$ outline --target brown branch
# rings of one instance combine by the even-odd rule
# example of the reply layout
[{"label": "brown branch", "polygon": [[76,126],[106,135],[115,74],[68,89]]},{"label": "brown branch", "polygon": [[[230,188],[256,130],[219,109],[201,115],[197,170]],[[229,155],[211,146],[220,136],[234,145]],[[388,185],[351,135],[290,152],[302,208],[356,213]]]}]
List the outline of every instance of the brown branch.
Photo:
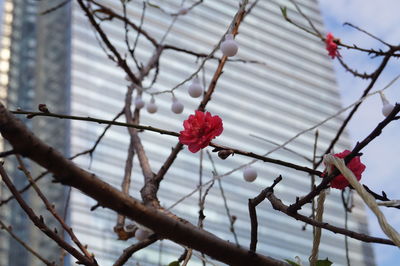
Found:
[{"label": "brown branch", "polygon": [[[62,154],[44,143],[37,138],[0,103],[0,131],[3,136],[18,153],[29,158],[53,173],[57,181],[65,185],[71,186],[81,191],[90,197],[98,201],[101,206],[109,208],[130,218],[145,226],[153,231],[161,238],[165,238],[207,254],[215,259],[228,264],[255,265],[287,265],[287,263],[265,256],[258,254],[251,254],[248,250],[237,247],[233,244],[223,240],[208,232],[201,230],[189,223],[170,217],[163,212],[146,206],[139,201],[122,193],[107,183],[98,178],[94,175],[82,169],[69,160],[63,157]],[[23,200],[20,196],[18,200]],[[13,192],[17,193],[16,188]]]},{"label": "brown branch", "polygon": [[[18,114],[24,114],[30,117],[40,116],[53,117],[63,119],[67,119],[83,121],[93,122],[101,124],[106,124],[119,126],[150,131],[159,133],[163,135],[168,135],[176,137],[179,137],[180,134],[176,132],[164,130],[163,129],[131,123],[125,123],[94,118],[90,117],[85,117],[66,115],[51,113],[36,112],[20,111],[14,111],[11,113]],[[274,159],[250,152],[244,151],[237,149],[229,147],[216,144],[211,142],[208,146],[215,147],[214,151],[228,150],[233,153],[260,160],[269,163],[280,165],[319,176],[322,176],[322,172],[303,166],[298,165],[280,160]],[[170,154],[167,160],[160,169],[153,182],[155,187],[159,187],[158,186],[161,181],[163,179],[159,180],[159,176],[163,176],[167,172],[169,168],[172,164],[180,150],[184,147],[179,142],[172,151],[174,152]],[[150,177],[150,169],[148,174]]]},{"label": "brown branch", "polygon": [[0,152],[0,157],[3,158],[8,156],[11,155],[15,154],[15,151],[14,150],[10,150],[8,151]]},{"label": "brown branch", "polygon": [[[333,140],[331,142],[329,146],[324,153],[324,154],[328,154],[334,146],[339,139],[340,137],[347,125],[362,103],[362,101],[359,102],[359,103],[354,106],[347,117],[343,122],[341,126]],[[380,65],[374,73],[370,83],[364,91],[360,99],[364,98],[369,92],[372,89],[380,75],[389,61],[392,53],[390,53],[385,56]],[[317,162],[317,167],[321,164],[322,160],[322,158]]]},{"label": "brown branch", "polygon": [[89,1],[100,7],[101,8],[94,11],[97,12],[103,12],[110,16],[126,23],[136,31],[144,36],[156,47],[158,46],[158,43],[156,39],[151,36],[145,31],[140,27],[135,24],[131,21],[123,16],[122,16],[115,12],[110,8],[93,0]]},{"label": "brown branch", "polygon": [[337,58],[344,69],[352,74],[353,76],[358,77],[362,79],[370,79],[374,77],[374,73],[368,74],[364,72],[363,74],[362,74],[355,70],[349,67],[344,61],[341,56],[338,56]]},{"label": "brown branch", "polygon": [[[238,247],[240,246],[239,243],[237,235],[235,231],[234,224],[236,220],[236,217],[232,216],[234,215],[231,215],[226,196],[225,195],[224,190],[222,185],[222,181],[219,177],[217,180],[222,198],[224,203],[225,210],[229,221],[230,226],[230,230],[233,235],[235,242]],[[214,176],[214,177],[219,175],[217,170],[213,159],[212,158],[211,154],[207,151],[208,156],[213,168]],[[201,184],[199,187],[200,190],[201,186]]]},{"label": "brown branch", "polygon": [[274,181],[270,188],[268,187],[262,191],[261,191],[259,195],[254,198],[250,199],[248,199],[248,204],[249,214],[251,222],[251,236],[250,251],[255,252],[256,252],[257,241],[258,237],[258,223],[257,218],[256,207],[263,201],[264,201],[268,194],[273,192],[274,187],[282,180],[282,176],[278,176]]},{"label": "brown branch", "polygon": [[169,135],[177,137],[179,136],[179,133],[174,132],[160,129],[150,126],[146,126],[130,123],[126,123],[101,119],[89,117],[85,117],[77,116],[67,115],[52,113],[34,112],[24,111],[18,110],[20,111],[12,111],[12,113],[17,114],[22,114],[27,115],[28,118],[32,118],[36,116],[54,117],[55,118],[74,120],[93,122],[100,124],[105,124],[126,127],[131,128],[135,128],[140,130],[144,130],[156,132],[162,134]]},{"label": "brown branch", "polygon": [[267,198],[271,203],[274,209],[282,212],[296,219],[307,223],[314,226],[326,229],[335,233],[341,234],[364,242],[373,243],[377,243],[391,245],[395,245],[391,240],[382,238],[374,237],[367,235],[348,230],[328,224],[329,223],[318,222],[310,218],[300,214],[291,212],[288,206],[286,205],[272,193],[268,193]]},{"label": "brown branch", "polygon": [[[357,144],[349,155],[344,158],[346,164],[350,162],[353,158],[359,154],[359,152],[373,140],[380,135],[382,131],[390,122],[395,121],[396,115],[400,110],[400,104],[396,104],[391,114],[388,116],[381,122],[378,125],[362,142],[357,143]],[[295,212],[300,209],[304,205],[308,203],[324,189],[328,187],[329,182],[335,178],[339,173],[339,172],[336,168],[332,174],[324,178],[320,184],[313,190],[305,196],[300,199],[293,204],[289,206],[288,211],[291,212]]]},{"label": "brown branch", "polygon": [[319,176],[322,176],[322,172],[303,166],[298,165],[284,161],[270,158],[251,152],[244,151],[229,147],[220,145],[214,143],[210,143],[209,146],[214,147],[214,152],[223,151],[228,151],[232,153],[233,154],[239,154],[248,157],[260,160],[264,162],[271,163],[283,166],[307,173],[312,174]]},{"label": "brown branch", "polygon": [[[387,196],[385,192],[383,191],[382,190],[382,195],[380,195],[371,190],[368,186],[364,185],[363,186],[366,190],[369,193],[376,199],[382,201],[391,201]],[[385,206],[391,208],[395,208],[400,209],[400,206]]]},{"label": "brown branch", "polygon": [[16,235],[14,234],[11,226],[6,226],[0,219],[0,229],[2,229],[8,232],[13,239],[14,239],[23,246],[26,250],[32,254],[41,261],[45,264],[49,266],[54,266],[57,265],[53,262],[51,262],[42,257],[40,254],[35,251],[26,243]]},{"label": "brown branch", "polygon": [[45,205],[47,209],[56,219],[71,238],[71,239],[78,247],[86,257],[89,260],[94,264],[92,265],[97,265],[97,263],[93,255],[90,254],[87,249],[79,240],[73,232],[72,228],[67,225],[64,220],[56,211],[54,207],[48,200],[34,181],[30,173],[27,169],[24,163],[19,155],[16,155],[17,160],[19,164],[19,167],[27,178],[29,182],[32,186],[36,193]]},{"label": "brown branch", "polygon": [[[41,179],[46,175],[49,174],[49,171],[44,171],[34,179],[33,180],[35,183],[39,181]],[[8,198],[1,201],[0,202],[0,207],[5,204],[9,202],[11,200],[15,198],[14,195],[10,195]],[[22,188],[23,189],[18,190],[18,193],[21,194],[25,192],[32,186],[30,182],[29,184]]]},{"label": "brown branch", "polygon": [[139,84],[140,82],[133,72],[132,72],[127,63],[125,59],[123,59],[117,50],[108,38],[100,26],[96,21],[94,17],[92,12],[90,11],[88,6],[86,6],[83,2],[83,0],[77,0],[82,10],[83,10],[92,26],[93,26],[100,36],[103,42],[112,53],[117,60],[118,66],[122,68],[126,73],[129,77],[131,81],[136,83]]},{"label": "brown branch", "polygon": [[[72,160],[82,155],[90,153],[88,154],[91,156],[92,156],[94,152],[104,136],[105,136],[106,132],[111,128],[112,124],[110,123],[104,128],[104,129],[102,133],[99,136],[91,148],[84,151],[78,153],[71,157],[69,158]],[[123,110],[119,112],[110,122],[114,122],[124,113],[124,110]]]},{"label": "brown branch", "polygon": [[67,4],[72,0],[64,0],[64,1],[58,4],[53,7],[46,10],[40,13],[40,15],[45,15],[55,11],[58,9],[62,8],[62,7]]},{"label": "brown branch", "polygon": [[376,40],[389,47],[393,47],[391,45],[374,35],[370,33],[365,30],[360,28],[361,27],[356,26],[351,23],[347,22],[346,22],[342,25],[351,27],[363,33]]},{"label": "brown branch", "polygon": [[135,252],[147,247],[152,244],[156,242],[158,239],[155,234],[153,234],[146,239],[130,246],[123,250],[123,252],[118,259],[114,262],[113,266],[120,266],[124,265]]},{"label": "brown branch", "polygon": [[0,174],[2,179],[21,207],[35,225],[37,227],[45,234],[50,238],[54,240],[58,245],[64,249],[80,262],[78,263],[93,266],[97,266],[97,264],[83,255],[77,250],[61,238],[57,233],[53,231],[49,228],[47,226],[44,222],[43,217],[38,217],[21,196],[16,188],[6,173],[2,164],[0,164]]},{"label": "brown branch", "polygon": [[[121,189],[124,194],[129,195],[129,191],[131,182],[131,176],[133,167],[134,151],[133,143],[134,141],[132,137],[130,139],[130,143],[129,143],[127,155],[124,172],[124,177],[121,185]],[[127,231],[126,233],[124,229],[125,221],[125,216],[118,214],[117,217],[117,223],[115,227],[114,226],[114,231],[118,234],[118,238],[121,239],[127,239]]]}]

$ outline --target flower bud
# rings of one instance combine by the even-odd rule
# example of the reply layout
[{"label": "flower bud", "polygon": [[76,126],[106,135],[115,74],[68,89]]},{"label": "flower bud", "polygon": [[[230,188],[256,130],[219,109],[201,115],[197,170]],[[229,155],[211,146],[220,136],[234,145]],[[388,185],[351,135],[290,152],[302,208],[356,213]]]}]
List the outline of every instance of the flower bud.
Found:
[{"label": "flower bud", "polygon": [[389,116],[389,114],[393,111],[394,107],[394,105],[393,105],[389,103],[384,105],[383,104],[382,113],[385,117]]},{"label": "flower bud", "polygon": [[197,98],[201,96],[204,90],[200,83],[198,77],[194,78],[192,82],[189,86],[188,91],[190,96],[194,98]]},{"label": "flower bud", "polygon": [[158,108],[156,104],[155,103],[155,99],[153,98],[151,98],[150,102],[147,106],[147,111],[152,114],[157,112]]},{"label": "flower bud", "polygon": [[145,102],[143,100],[141,96],[137,96],[135,100],[135,107],[138,109],[140,109],[144,107],[145,106]]},{"label": "flower bud", "polygon": [[379,92],[380,94],[383,106],[382,109],[382,114],[386,117],[393,111],[394,107],[394,105],[393,105],[388,101],[386,97],[382,91]]},{"label": "flower bud", "polygon": [[175,113],[178,114],[182,113],[184,109],[184,105],[178,101],[174,96],[173,98],[173,102],[171,106],[172,113],[173,112]]},{"label": "flower bud", "polygon": [[245,180],[245,181],[249,182],[253,182],[257,177],[257,172],[254,168],[250,167],[246,167],[243,172],[243,176]]},{"label": "flower bud", "polygon": [[152,233],[148,231],[140,228],[136,230],[135,234],[135,238],[140,241],[142,241],[146,239],[150,234]]},{"label": "flower bud", "polygon": [[230,57],[236,55],[236,54],[238,50],[238,45],[234,39],[233,38],[233,34],[227,34],[225,37],[225,41],[222,42],[220,47],[222,52],[224,56],[226,56]]},{"label": "flower bud", "polygon": [[220,158],[224,160],[235,152],[231,151],[233,150],[222,150],[218,152],[219,159]]}]

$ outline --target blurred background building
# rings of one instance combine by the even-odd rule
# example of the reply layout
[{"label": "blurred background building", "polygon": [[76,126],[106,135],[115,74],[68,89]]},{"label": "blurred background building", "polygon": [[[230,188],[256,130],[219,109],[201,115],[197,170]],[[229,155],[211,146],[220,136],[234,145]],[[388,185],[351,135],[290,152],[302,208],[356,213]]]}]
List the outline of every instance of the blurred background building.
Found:
[{"label": "blurred background building", "polygon": [[[341,107],[331,62],[321,42],[284,21],[279,6],[287,6],[291,18],[305,23],[288,1],[273,0],[259,2],[241,26],[236,40],[240,46],[239,53],[234,59],[255,60],[260,63],[228,62],[207,110],[222,117],[224,124],[224,133],[217,139],[217,143],[263,154],[276,147],[270,142],[281,143],[338,111]],[[45,103],[52,112],[111,119],[123,109],[126,87],[125,74],[110,61],[99,44],[98,38],[75,1],[4,0],[0,59],[0,98],[12,109],[36,110],[38,104]],[[300,172],[270,164],[255,163],[259,178],[253,183],[244,182],[240,170],[221,179],[231,214],[236,216],[235,228],[240,246],[248,247],[250,234],[247,199],[255,196],[281,173],[283,180],[276,188],[276,194],[286,202],[293,202],[297,196],[307,193],[310,188],[310,177]],[[87,244],[101,265],[111,265],[127,246],[136,240],[118,241],[113,229],[116,223],[116,214],[106,209],[89,210],[97,203],[78,191],[72,190],[68,212],[68,219],[81,241]],[[202,53],[209,53],[225,32],[237,10],[239,1],[223,0],[219,1],[205,1],[188,14],[177,19],[165,43]],[[312,228],[292,219],[273,210],[267,201],[257,208],[259,220],[259,237],[258,252],[282,259],[292,259],[296,256],[307,262],[312,242]],[[90,148],[104,129],[103,125],[46,118],[35,118],[26,122],[38,136],[69,156]],[[81,156],[74,161],[118,188],[122,180],[129,136],[125,128],[111,127],[92,156]],[[193,154],[184,149],[162,183],[159,195],[162,204],[168,207],[198,187],[200,154]],[[15,202],[0,205],[0,219],[13,227],[14,232],[48,259],[60,262],[61,250],[32,226]],[[174,92],[176,96],[185,106],[184,113],[177,115],[171,112],[171,94],[159,94],[155,99],[159,110],[155,115],[142,111],[141,123],[175,131],[181,131],[183,121],[198,106],[199,100],[188,97],[186,85]],[[196,70],[202,60],[187,54],[165,51],[162,57],[157,81],[148,92],[162,91],[173,87]],[[205,228],[222,238],[234,242],[217,183],[211,190],[205,206]],[[177,1],[151,1],[166,11],[147,5],[143,29],[160,41],[174,18],[167,13],[176,13],[181,7]],[[135,254],[127,265],[164,265],[178,258],[184,249],[168,241],[159,241],[151,247]],[[143,131],[141,136],[154,172],[158,171],[177,139]],[[4,232],[0,230],[0,265],[42,265]],[[287,147],[303,156],[280,149],[269,156],[311,167],[310,162],[302,157],[312,158],[315,132],[311,131],[291,142]],[[328,258],[337,265],[346,265],[344,237],[324,230],[319,258]],[[370,245],[349,238],[350,260],[355,265],[374,265],[374,258]],[[326,202],[325,221],[344,227],[344,213],[339,193],[332,190]],[[63,186],[51,184],[51,176],[46,176],[38,183],[63,214],[68,192]],[[174,213],[194,223],[198,220],[198,192],[172,209]],[[126,51],[125,32],[122,23],[104,21],[101,25],[119,51]],[[319,127],[318,155],[325,151],[343,119],[338,117]],[[367,233],[366,216],[357,197],[348,224],[349,229]],[[303,11],[320,30],[324,31],[317,1],[298,1]],[[235,156],[223,161],[213,155],[218,174],[225,173],[249,161],[246,157]],[[139,38],[136,56],[145,63],[152,54],[152,46],[143,38]],[[131,194],[137,198],[143,183],[138,163],[135,158]],[[128,17],[138,24],[143,10],[142,2],[131,1],[128,5]],[[200,76],[208,85],[218,63],[218,60],[208,60]],[[23,187],[27,182],[15,168],[15,162],[9,161],[7,166],[17,186]],[[212,164],[205,153],[202,160],[203,183],[212,177]],[[38,212],[46,217],[46,211],[32,191],[24,194]],[[337,152],[352,145],[345,134],[336,146]],[[110,7],[120,10],[119,1],[103,1]],[[7,189],[1,186],[1,200],[8,197]],[[32,165],[34,176],[43,171]],[[129,36],[133,42],[137,33],[130,31]],[[153,73],[143,86],[151,84]],[[193,265],[202,264],[195,256]],[[303,213],[310,214],[309,208],[303,208]],[[61,6],[50,12],[44,12],[57,6]],[[148,102],[151,98],[145,94],[144,99]],[[67,259],[64,264],[74,263]]]}]

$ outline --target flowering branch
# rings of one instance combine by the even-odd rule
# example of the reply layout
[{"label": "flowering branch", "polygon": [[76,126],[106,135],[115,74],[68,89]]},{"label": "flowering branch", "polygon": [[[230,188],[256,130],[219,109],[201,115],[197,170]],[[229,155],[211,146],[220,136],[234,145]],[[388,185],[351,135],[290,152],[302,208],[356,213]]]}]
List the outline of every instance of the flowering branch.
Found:
[{"label": "flowering branch", "polygon": [[[350,154],[345,157],[346,164],[352,160],[361,150],[377,137],[381,134],[382,130],[391,122],[395,120],[397,114],[400,110],[400,104],[396,104],[392,112],[381,122],[378,125],[363,141],[358,143],[354,148]],[[330,182],[340,173],[336,168],[329,176],[325,177],[319,185],[313,190],[305,196],[300,199],[290,206],[288,209],[289,212],[297,212],[304,205],[308,203],[317,195],[324,189],[328,187],[329,182]]]},{"label": "flowering branch", "polygon": [[[35,137],[21,122],[17,120],[0,103],[0,131],[4,138],[8,140],[15,150],[20,154],[28,157],[53,173],[56,180],[65,185],[71,186],[80,190],[90,197],[98,201],[101,206],[109,208],[128,217],[149,228],[162,237],[195,249],[227,264],[276,265],[288,265],[285,263],[275,259],[258,254],[257,255],[251,254],[246,250],[238,247],[190,224],[169,216],[163,212],[150,207],[147,207],[137,200],[124,194],[92,174],[80,168],[64,157],[58,152]],[[1,166],[0,173],[5,174],[4,170]],[[23,201],[23,199],[18,195],[17,199]],[[16,194],[16,188],[12,190]],[[78,259],[81,261],[86,257]]]}]

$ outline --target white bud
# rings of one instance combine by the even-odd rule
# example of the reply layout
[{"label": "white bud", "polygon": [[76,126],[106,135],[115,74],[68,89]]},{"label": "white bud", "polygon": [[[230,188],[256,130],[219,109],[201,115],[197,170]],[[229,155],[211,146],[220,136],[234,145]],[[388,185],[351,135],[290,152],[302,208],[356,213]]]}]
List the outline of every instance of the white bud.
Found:
[{"label": "white bud", "polygon": [[235,40],[234,41],[233,36],[232,34],[228,34],[225,36],[225,40],[221,43],[220,48],[223,54],[223,55],[231,57],[232,56],[236,55],[237,52],[239,47]]},{"label": "white bud", "polygon": [[175,113],[178,114],[182,113],[184,109],[184,105],[178,101],[174,96],[173,98],[173,102],[171,106],[172,113],[173,112]]},{"label": "white bud", "polygon": [[201,96],[204,90],[200,83],[198,78],[196,77],[189,86],[188,91],[190,96],[194,98],[197,98]]},{"label": "white bud", "polygon": [[138,109],[140,109],[144,107],[145,106],[145,102],[143,100],[141,96],[137,96],[135,100],[135,107]]},{"label": "white bud", "polygon": [[395,106],[389,103],[388,104],[384,104],[382,108],[382,114],[386,117],[393,111],[394,107]]},{"label": "white bud", "polygon": [[150,102],[147,106],[147,111],[152,114],[157,112],[158,108],[156,104],[155,105],[155,100],[153,97],[150,101]]},{"label": "white bud", "polygon": [[391,113],[394,108],[394,105],[390,104],[390,103],[387,99],[383,92],[381,91],[379,92],[380,94],[383,106],[382,109],[382,114],[386,117]]},{"label": "white bud", "polygon": [[179,15],[186,15],[188,13],[189,9],[187,8],[182,8],[184,7],[180,8],[180,10],[178,12]]},{"label": "white bud", "polygon": [[125,224],[124,227],[124,231],[128,232],[132,232],[138,227],[134,224],[130,223],[129,224]]},{"label": "white bud", "polygon": [[126,75],[125,78],[126,81],[131,81],[130,77],[128,76],[130,75]]},{"label": "white bud", "polygon": [[140,241],[142,241],[146,239],[151,234],[152,233],[148,231],[140,228],[138,228],[135,233],[135,238]]},{"label": "white bud", "polygon": [[249,182],[253,182],[257,177],[257,172],[254,168],[250,167],[246,167],[243,172],[243,176],[245,180],[245,181]]}]

